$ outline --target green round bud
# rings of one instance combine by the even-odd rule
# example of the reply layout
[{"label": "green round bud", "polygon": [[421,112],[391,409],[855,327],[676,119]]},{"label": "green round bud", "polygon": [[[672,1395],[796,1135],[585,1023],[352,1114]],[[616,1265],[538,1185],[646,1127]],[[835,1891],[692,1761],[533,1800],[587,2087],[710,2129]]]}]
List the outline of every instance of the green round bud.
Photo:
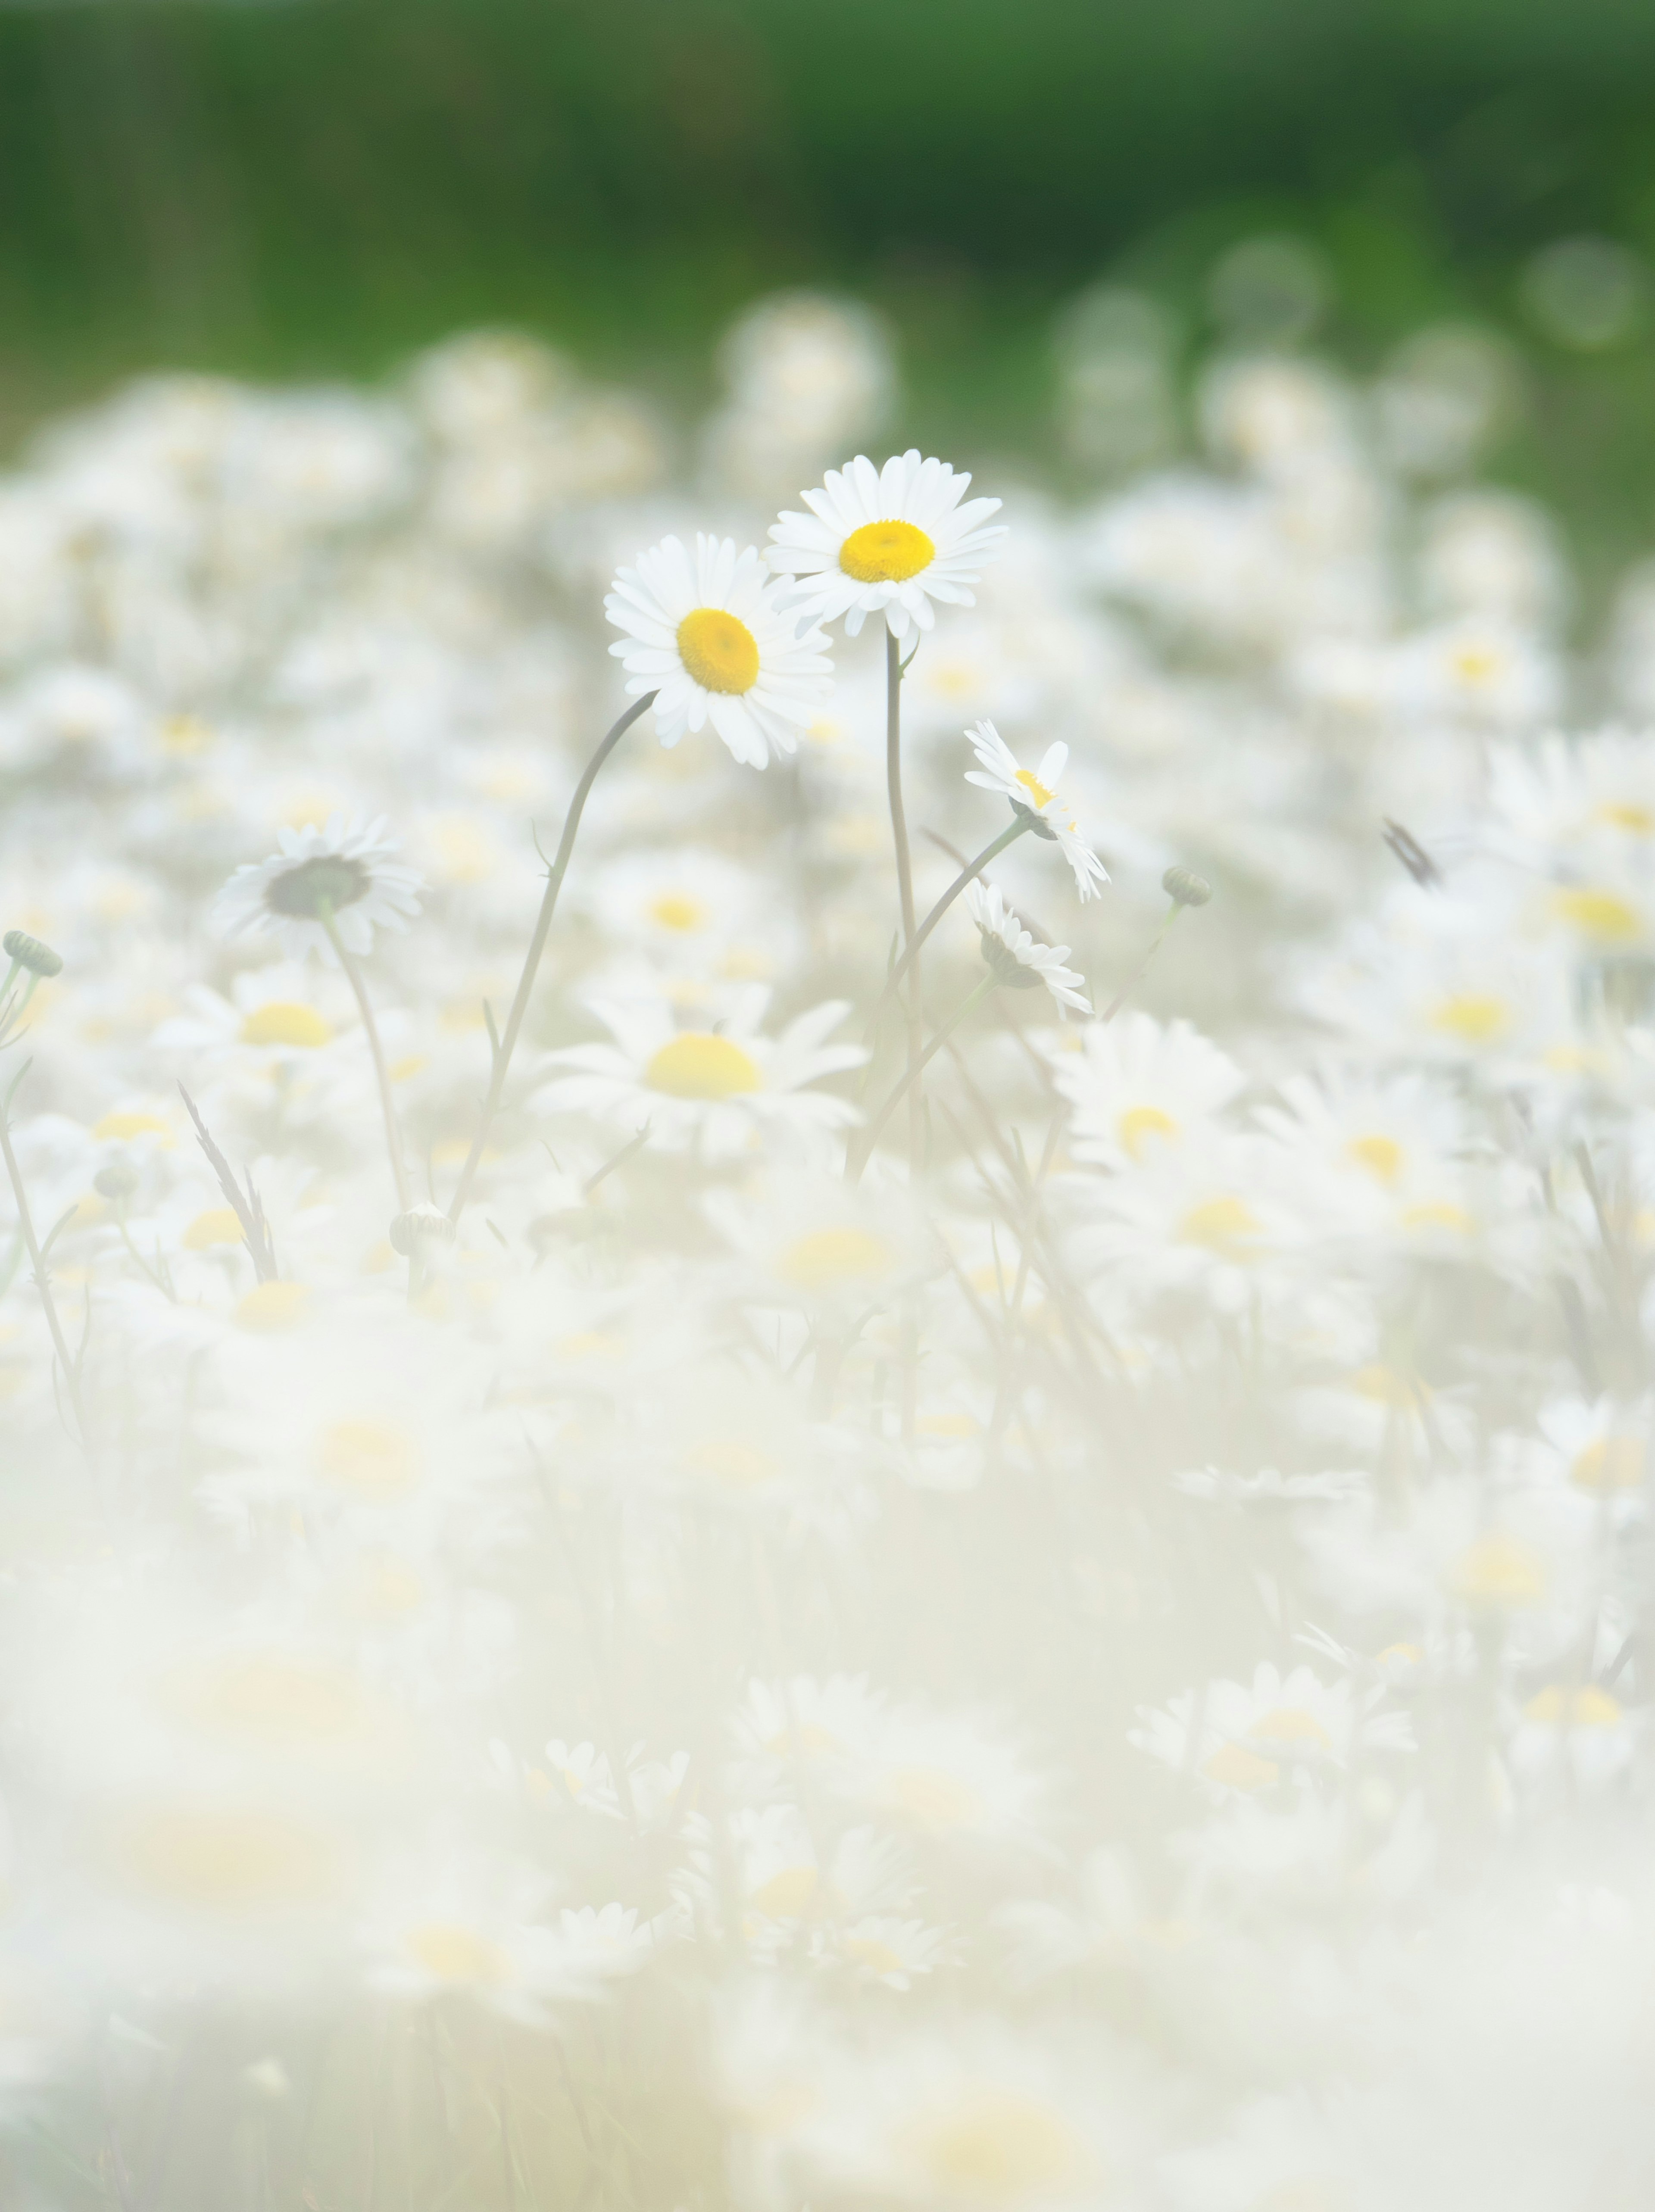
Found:
[{"label": "green round bud", "polygon": [[118,1203],[130,1198],[137,1188],[139,1178],[137,1170],[127,1162],[116,1160],[99,1170],[93,1178],[93,1188],[100,1196]]},{"label": "green round bud", "polygon": [[43,978],[53,977],[61,972],[64,963],[61,957],[40,940],[17,928],[6,933],[0,941],[0,947],[8,957],[34,975]]},{"label": "green round bud", "polygon": [[453,1244],[456,1236],[455,1225],[441,1210],[429,1203],[423,1203],[393,1218],[387,1235],[394,1250],[402,1256],[411,1258],[435,1246]]},{"label": "green round bud", "polygon": [[1165,871],[1162,878],[1162,889],[1180,907],[1198,908],[1206,904],[1213,896],[1212,887],[1205,879],[1189,868],[1175,865]]}]

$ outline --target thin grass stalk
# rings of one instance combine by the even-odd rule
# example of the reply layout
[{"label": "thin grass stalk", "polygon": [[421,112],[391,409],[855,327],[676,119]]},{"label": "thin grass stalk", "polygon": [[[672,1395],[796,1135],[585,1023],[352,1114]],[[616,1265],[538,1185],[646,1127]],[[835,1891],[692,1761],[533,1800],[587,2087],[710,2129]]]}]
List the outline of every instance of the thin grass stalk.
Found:
[{"label": "thin grass stalk", "polygon": [[388,1155],[395,1184],[399,1214],[409,1212],[411,1202],[411,1190],[386,1061],[374,1012],[359,964],[344,944],[331,911],[324,909],[320,919],[352,990],[368,1040],[382,1110]]},{"label": "thin grass stalk", "polygon": [[21,1174],[11,1141],[9,1116],[0,1109],[0,1149],[18,1212],[20,1226],[58,1358],[64,1370],[65,1388],[75,1418],[78,1443],[89,1449],[90,1437],[80,1391],[77,1364],[70,1352],[52,1291],[48,1266],[35,1232]]}]

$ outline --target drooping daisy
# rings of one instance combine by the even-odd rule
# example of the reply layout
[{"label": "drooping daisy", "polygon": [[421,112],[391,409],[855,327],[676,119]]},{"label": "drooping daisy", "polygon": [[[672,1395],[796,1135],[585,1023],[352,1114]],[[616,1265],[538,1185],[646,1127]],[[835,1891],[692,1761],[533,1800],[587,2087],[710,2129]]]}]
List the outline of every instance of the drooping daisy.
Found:
[{"label": "drooping daisy", "polygon": [[1089,1016],[1093,1009],[1080,990],[1086,978],[1064,966],[1070,948],[1040,945],[1007,906],[998,889],[974,880],[965,894],[968,910],[979,932],[983,955],[1001,984],[1028,989],[1043,983],[1062,1010],[1069,1007]]},{"label": "drooping daisy", "polygon": [[336,959],[323,917],[329,915],[346,950],[359,956],[370,951],[375,927],[401,931],[419,910],[420,877],[392,859],[399,845],[386,836],[386,817],[365,823],[335,814],[323,827],[284,828],[278,832],[278,852],[265,862],[244,865],[234,872],[215,901],[212,922],[219,934],[274,933],[289,957],[299,959],[313,951],[332,964]]},{"label": "drooping daisy", "polygon": [[1068,758],[1068,746],[1060,742],[1049,748],[1036,771],[1021,768],[991,721],[984,720],[965,732],[979,763],[978,769],[966,772],[965,780],[979,787],[1002,793],[1019,812],[1025,811],[1037,817],[1035,833],[1059,844],[1074,874],[1078,893],[1083,902],[1095,896],[1097,884],[1109,881],[1107,868],[1081,838],[1068,803],[1055,788]]},{"label": "drooping daisy", "polygon": [[843,616],[848,635],[857,635],[868,614],[882,615],[893,635],[902,641],[912,628],[928,631],[934,623],[934,601],[971,606],[983,559],[1006,533],[1005,526],[983,526],[1001,504],[996,498],[961,501],[971,478],[914,447],[877,471],[867,456],[859,456],[843,471],[828,471],[821,488],[801,494],[811,513],[783,512],[769,533],[774,542],[765,555],[773,568],[800,580],[786,601],[806,620],[831,622]]},{"label": "drooping daisy", "polygon": [[605,603],[607,618],[627,635],[609,649],[624,663],[631,694],[655,693],[654,716],[661,743],[670,748],[688,732],[699,732],[709,720],[736,759],[762,770],[773,754],[791,753],[831,686],[825,635],[784,612],[782,589],[764,574],[759,551],[698,532],[693,558],[674,535],[640,556],[636,568],[621,567]]},{"label": "drooping daisy", "polygon": [[634,1130],[649,1127],[651,1145],[667,1150],[699,1149],[705,1158],[729,1158],[757,1146],[766,1129],[780,1129],[805,1138],[855,1121],[857,1110],[848,1100],[809,1086],[861,1064],[867,1055],[861,1047],[825,1043],[847,1012],[845,1001],[826,1002],[794,1018],[776,1039],[758,1033],[770,994],[762,986],[743,990],[733,1001],[733,1012],[715,1030],[680,1029],[667,1000],[593,1000],[592,1010],[610,1030],[614,1042],[582,1044],[552,1053],[544,1065],[558,1075],[538,1093],[536,1103],[561,1111],[587,1113]]}]

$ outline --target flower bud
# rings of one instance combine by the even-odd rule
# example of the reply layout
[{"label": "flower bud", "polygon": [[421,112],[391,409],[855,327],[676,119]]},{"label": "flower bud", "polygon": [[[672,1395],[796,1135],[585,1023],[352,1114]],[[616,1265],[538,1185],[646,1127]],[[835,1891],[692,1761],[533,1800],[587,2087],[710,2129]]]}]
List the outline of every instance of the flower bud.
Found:
[{"label": "flower bud", "polygon": [[455,1225],[442,1210],[425,1201],[393,1218],[389,1229],[389,1240],[397,1254],[408,1258],[423,1255],[433,1248],[452,1244],[456,1236]]},{"label": "flower bud", "polygon": [[0,947],[9,959],[38,978],[51,978],[60,973],[64,964],[62,957],[40,940],[17,928],[6,933],[0,941]]},{"label": "flower bud", "polygon": [[117,1204],[130,1198],[137,1188],[139,1179],[137,1170],[125,1160],[115,1160],[99,1170],[93,1178],[93,1188],[101,1196]]},{"label": "flower bud", "polygon": [[1212,887],[1205,879],[1189,868],[1175,865],[1165,871],[1162,878],[1162,889],[1180,907],[1198,908],[1206,904],[1212,897]]}]

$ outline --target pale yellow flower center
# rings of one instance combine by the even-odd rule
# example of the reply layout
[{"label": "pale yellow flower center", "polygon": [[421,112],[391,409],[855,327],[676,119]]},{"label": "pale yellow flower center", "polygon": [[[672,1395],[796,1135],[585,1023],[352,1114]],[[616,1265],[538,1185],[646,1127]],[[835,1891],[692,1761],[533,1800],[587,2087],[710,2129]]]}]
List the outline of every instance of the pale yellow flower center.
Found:
[{"label": "pale yellow flower center", "polygon": [[243,1233],[240,1217],[228,1206],[206,1210],[194,1218],[185,1231],[181,1240],[185,1249],[200,1252],[216,1246],[238,1243],[242,1241]]},{"label": "pale yellow flower center", "polygon": [[198,1726],[283,1749],[296,1750],[363,1740],[374,1726],[374,1713],[357,1681],[338,1671],[268,1658],[252,1658],[203,1678],[192,1668],[179,1670],[161,1683],[162,1705]]},{"label": "pale yellow flower center", "polygon": [[821,1290],[849,1282],[880,1278],[890,1271],[893,1256],[883,1240],[860,1228],[837,1228],[810,1232],[792,1243],[782,1255],[777,1271],[784,1279],[801,1289]]},{"label": "pale yellow flower center", "polygon": [[1554,894],[1554,908],[1561,920],[1586,937],[1603,944],[1623,944],[1634,941],[1642,934],[1641,919],[1636,908],[1628,901],[1612,891],[1581,888],[1561,890]]},{"label": "pale yellow flower center", "polygon": [[408,1929],[404,1939],[406,1949],[428,1972],[443,1982],[496,1987],[511,1978],[511,1961],[502,1948],[462,1924],[429,1922]]},{"label": "pale yellow flower center", "polygon": [[1088,2179],[1092,2164],[1086,2145],[1058,2112],[1030,2099],[997,2088],[983,2088],[954,2111],[916,2123],[904,2131],[906,2148],[918,2162],[936,2196],[970,2204],[1007,2205],[1074,2189]]},{"label": "pale yellow flower center", "polygon": [[866,1966],[876,1975],[882,1976],[897,1973],[902,1970],[904,1963],[900,1955],[889,1946],[875,1939],[850,1937],[843,1941],[842,1949],[846,1956]]},{"label": "pale yellow flower center", "polygon": [[1571,1692],[1555,1684],[1540,1691],[1524,1707],[1525,1717],[1543,1725],[1579,1728],[1613,1728],[1620,1723],[1622,1711],[1617,1699],[1600,1686],[1591,1684]]},{"label": "pale yellow flower center", "polygon": [[310,1295],[306,1285],[285,1280],[274,1280],[259,1284],[240,1301],[234,1316],[240,1327],[258,1333],[280,1332],[295,1326],[304,1317]]},{"label": "pale yellow flower center", "polygon": [[1583,1447],[1572,1462],[1570,1474],[1573,1484],[1585,1489],[1597,1491],[1617,1491],[1638,1488],[1645,1478],[1645,1443],[1641,1437],[1618,1435],[1596,1438]]},{"label": "pale yellow flower center", "polygon": [[1494,1532],[1477,1540],[1457,1564],[1451,1580],[1455,1592],[1469,1605],[1491,1607],[1524,1606],[1536,1602],[1544,1592],[1544,1573],[1541,1562],[1531,1551],[1507,1535]]},{"label": "pale yellow flower center", "polygon": [[753,1893],[751,1902],[757,1912],[773,1918],[798,1918],[818,1917],[833,1905],[833,1892],[821,1884],[818,1870],[810,1865],[785,1868],[761,1885]]},{"label": "pale yellow flower center", "polygon": [[319,1437],[317,1455],[321,1474],[329,1483],[373,1500],[400,1497],[413,1486],[417,1469],[417,1456],[412,1439],[401,1429],[369,1422],[343,1420],[328,1425]]},{"label": "pale yellow flower center", "polygon": [[1402,1215],[1402,1226],[1412,1228],[1440,1228],[1468,1235],[1476,1228],[1473,1219],[1463,1209],[1446,1201],[1427,1201],[1408,1207]]},{"label": "pale yellow flower center", "polygon": [[326,1836],[278,1815],[254,1812],[184,1809],[156,1812],[127,1820],[116,1838],[116,1856],[123,1871],[150,1893],[196,1905],[228,1910],[289,1905],[322,1899],[336,1892],[343,1872],[338,1850]]},{"label": "pale yellow flower center", "polygon": [[329,1024],[313,1008],[299,1003],[272,1001],[259,1007],[247,1016],[240,1027],[240,1042],[254,1046],[283,1046],[304,1048],[319,1048],[332,1041],[333,1032]]},{"label": "pale yellow flower center", "polygon": [[982,1808],[975,1794],[953,1774],[936,1768],[916,1767],[897,1770],[890,1776],[888,1786],[894,1804],[911,1820],[924,1826],[937,1829],[954,1828],[967,1825],[978,1817]]},{"label": "pale yellow flower center", "polygon": [[1249,1729],[1250,1737],[1274,1746],[1298,1746],[1305,1750],[1327,1751],[1333,1747],[1325,1729],[1311,1713],[1302,1708],[1275,1708],[1263,1715]]},{"label": "pale yellow flower center", "polygon": [[1224,1250],[1261,1234],[1261,1225],[1251,1211],[1240,1198],[1229,1194],[1206,1202],[1190,1210],[1184,1217],[1178,1231],[1183,1242],[1203,1245],[1216,1250]]},{"label": "pale yellow flower center", "polygon": [[723,610],[704,607],[693,610],[678,626],[677,644],[680,658],[690,676],[708,692],[741,696],[751,689],[760,674],[760,653],[752,632],[738,617]]},{"label": "pale yellow flower center", "polygon": [[934,542],[915,525],[902,520],[887,520],[865,525],[850,533],[842,544],[839,559],[843,572],[859,582],[870,583],[907,580],[927,568],[935,557]]},{"label": "pale yellow flower center", "polygon": [[1161,1109],[1149,1105],[1129,1109],[1118,1118],[1117,1133],[1123,1147],[1135,1160],[1141,1158],[1146,1146],[1152,1139],[1176,1139],[1178,1131],[1176,1121]]},{"label": "pale yellow flower center", "polygon": [[167,1122],[149,1114],[116,1111],[104,1115],[92,1130],[93,1136],[98,1140],[126,1140],[149,1134],[166,1136],[170,1133]]},{"label": "pale yellow flower center", "polygon": [[685,1455],[687,1464],[697,1471],[734,1489],[749,1488],[773,1480],[783,1471],[780,1461],[743,1438],[712,1438],[691,1449]]},{"label": "pale yellow flower center", "polygon": [[1279,1779],[1280,1770],[1276,1764],[1235,1743],[1221,1745],[1202,1765],[1202,1774],[1221,1786],[1248,1793],[1272,1785]]},{"label": "pale yellow flower center", "polygon": [[1431,1027],[1475,1043],[1489,1043],[1508,1027],[1511,1010],[1504,1000],[1488,994],[1463,994],[1445,1000],[1433,1010],[1429,1018]]},{"label": "pale yellow flower center", "polygon": [[700,902],[684,893],[666,893],[652,902],[648,909],[650,918],[660,927],[677,933],[691,933],[703,927],[706,919],[706,910]]},{"label": "pale yellow flower center", "polygon": [[1594,811],[1594,817],[1598,821],[1635,835],[1647,835],[1655,830],[1655,811],[1637,803],[1611,801],[1600,804]]},{"label": "pale yellow flower center", "polygon": [[1378,1134],[1354,1139],[1346,1147],[1347,1156],[1356,1165],[1382,1182],[1389,1184],[1396,1181],[1402,1164],[1402,1148],[1393,1138]]},{"label": "pale yellow flower center", "polygon": [[1043,809],[1052,802],[1055,795],[1030,769],[1019,769],[1016,773],[1015,781],[1027,790],[1036,809]]},{"label": "pale yellow flower center", "polygon": [[684,1032],[655,1052],[644,1073],[644,1083],[651,1089],[680,1098],[714,1100],[762,1089],[762,1077],[757,1064],[737,1043],[712,1033]]}]

